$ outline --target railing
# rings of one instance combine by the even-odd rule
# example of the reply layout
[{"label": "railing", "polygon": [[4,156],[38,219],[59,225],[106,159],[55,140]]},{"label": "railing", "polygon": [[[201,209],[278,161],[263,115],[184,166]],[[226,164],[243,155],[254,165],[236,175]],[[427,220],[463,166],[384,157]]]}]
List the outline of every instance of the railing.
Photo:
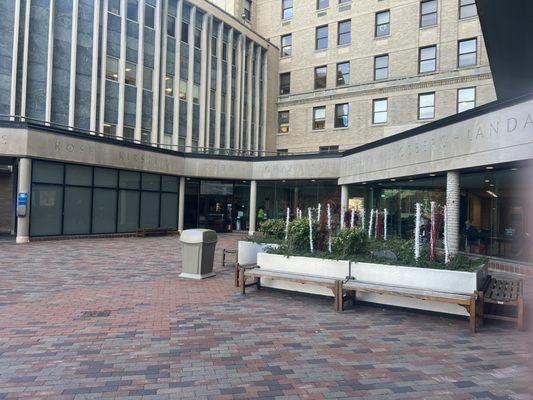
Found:
[{"label": "railing", "polygon": [[103,132],[72,126],[16,115],[12,115],[0,114],[0,121],[6,121],[28,123],[45,128],[51,128],[60,129],[93,136],[150,147],[152,147],[185,153],[203,154],[210,155],[220,155],[234,157],[258,157],[281,156],[304,155],[329,154],[340,154],[341,151],[318,152],[314,151],[290,152],[281,153],[263,150],[257,150],[237,149],[233,148],[189,146],[146,141],[137,139],[107,134]]}]

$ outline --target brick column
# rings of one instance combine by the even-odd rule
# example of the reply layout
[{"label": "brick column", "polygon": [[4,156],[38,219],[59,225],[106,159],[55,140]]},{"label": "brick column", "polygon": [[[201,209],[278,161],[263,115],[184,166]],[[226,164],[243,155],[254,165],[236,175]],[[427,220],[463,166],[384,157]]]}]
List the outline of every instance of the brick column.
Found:
[{"label": "brick column", "polygon": [[459,171],[449,171],[447,174],[446,195],[447,213],[447,235],[448,247],[450,256],[456,255],[459,250],[460,236],[460,179]]}]

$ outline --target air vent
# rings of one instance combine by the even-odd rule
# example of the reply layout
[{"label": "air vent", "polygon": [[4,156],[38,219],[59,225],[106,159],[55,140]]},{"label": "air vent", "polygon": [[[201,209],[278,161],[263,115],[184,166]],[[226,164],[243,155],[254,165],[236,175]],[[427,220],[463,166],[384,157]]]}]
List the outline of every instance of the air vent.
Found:
[{"label": "air vent", "polygon": [[291,20],[287,20],[289,21],[282,21],[282,26],[287,26],[291,24]]},{"label": "air vent", "polygon": [[327,11],[321,11],[323,12],[318,12],[317,14],[317,18],[318,17],[326,16],[327,15]]},{"label": "air vent", "polygon": [[343,5],[338,7],[338,11],[341,12],[351,10],[351,4],[346,4],[348,5]]}]

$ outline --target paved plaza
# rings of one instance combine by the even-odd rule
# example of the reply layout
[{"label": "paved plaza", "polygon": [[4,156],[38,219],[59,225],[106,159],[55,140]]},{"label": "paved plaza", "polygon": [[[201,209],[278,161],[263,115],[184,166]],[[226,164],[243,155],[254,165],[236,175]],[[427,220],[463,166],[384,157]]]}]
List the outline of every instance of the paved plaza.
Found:
[{"label": "paved plaza", "polygon": [[476,335],[469,334],[466,320],[439,315],[365,305],[341,313],[333,312],[332,299],[268,290],[257,293],[253,288],[243,297],[232,285],[232,270],[220,265],[222,248],[235,248],[238,235],[225,235],[220,238],[216,256],[216,277],[200,282],[179,279],[181,248],[176,237],[99,239],[35,242],[23,246],[0,240],[0,399],[75,399],[98,398],[161,399],[236,399],[266,397],[290,399],[355,398],[414,399],[533,399],[531,357],[533,338],[532,332],[518,332],[508,325],[490,322]]}]

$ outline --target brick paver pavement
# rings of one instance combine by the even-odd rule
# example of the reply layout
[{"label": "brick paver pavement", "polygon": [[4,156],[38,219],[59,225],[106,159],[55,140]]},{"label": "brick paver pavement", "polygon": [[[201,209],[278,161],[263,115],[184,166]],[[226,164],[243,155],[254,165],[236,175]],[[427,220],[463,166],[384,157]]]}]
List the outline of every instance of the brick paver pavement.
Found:
[{"label": "brick paver pavement", "polygon": [[0,242],[0,398],[57,399],[114,398],[144,399],[205,398],[231,399],[264,397],[279,398],[488,399],[533,399],[531,359],[533,340],[531,332],[518,332],[504,324],[490,323],[476,335],[471,335],[464,320],[431,314],[366,305],[341,313],[334,313],[330,299],[268,290],[241,295],[232,287],[231,270],[220,267],[221,249],[235,247],[238,235],[221,236],[217,252],[217,276],[200,282],[179,279],[180,248],[175,237],[137,239],[131,238],[39,242],[18,246],[10,242]]}]

